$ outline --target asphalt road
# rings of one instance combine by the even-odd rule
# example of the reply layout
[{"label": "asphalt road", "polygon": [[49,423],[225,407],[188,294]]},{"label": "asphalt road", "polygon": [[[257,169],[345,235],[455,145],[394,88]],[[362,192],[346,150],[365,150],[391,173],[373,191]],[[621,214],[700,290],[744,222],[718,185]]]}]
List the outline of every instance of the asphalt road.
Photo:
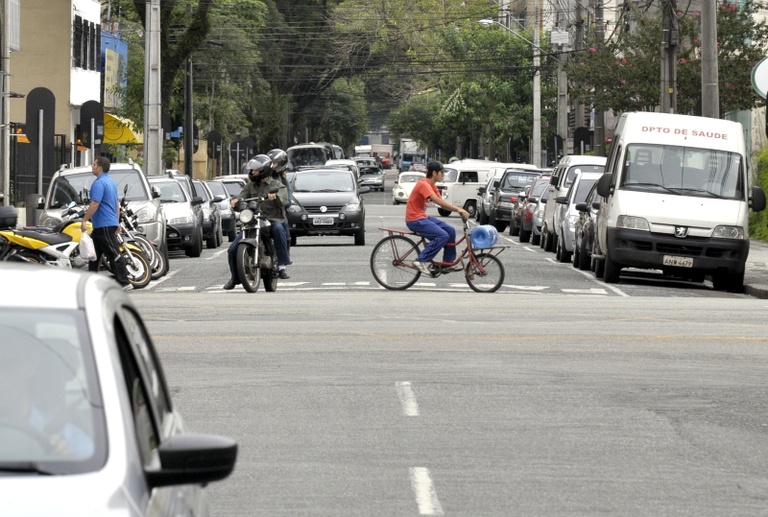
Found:
[{"label": "asphalt road", "polygon": [[766,301],[712,290],[709,284],[674,283],[651,277],[628,277],[610,288],[537,248],[513,244],[502,255],[507,271],[505,286],[493,295],[470,292],[461,276],[441,278],[401,293],[378,288],[366,267],[379,225],[402,225],[402,208],[385,204],[385,196],[367,201],[369,226],[367,246],[354,246],[351,238],[312,238],[292,249],[291,278],[274,293],[220,290],[227,276],[224,249],[206,250],[200,259],[173,258],[170,278],[131,294],[155,339],[174,398],[191,430],[233,436],[242,447],[233,477],[209,487],[214,515],[228,516],[609,515],[764,515],[768,484],[764,472],[768,458],[766,409],[768,361]]},{"label": "asphalt road", "polygon": [[324,291],[320,290],[228,295],[170,292],[132,293],[156,341],[175,400],[192,430],[230,435],[241,445],[236,472],[229,480],[209,486],[215,515],[464,515],[761,515],[765,513],[766,465],[768,342],[764,320],[766,301],[748,298],[596,297],[587,295],[507,296],[457,292]]}]

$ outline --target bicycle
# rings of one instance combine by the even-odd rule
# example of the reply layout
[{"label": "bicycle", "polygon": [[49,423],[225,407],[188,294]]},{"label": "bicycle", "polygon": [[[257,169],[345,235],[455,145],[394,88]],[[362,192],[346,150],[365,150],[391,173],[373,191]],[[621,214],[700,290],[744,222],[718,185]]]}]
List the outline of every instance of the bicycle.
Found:
[{"label": "bicycle", "polygon": [[[418,257],[422,247],[426,245],[427,240],[414,232],[387,228],[378,228],[388,234],[374,246],[370,260],[371,271],[376,281],[385,288],[391,290],[405,290],[415,284],[423,273],[411,264]],[[497,256],[504,250],[505,246],[497,246],[475,250],[471,243],[468,219],[463,219],[463,237],[454,243],[448,243],[457,246],[463,242],[465,246],[454,262],[447,263],[431,261],[430,265],[431,279],[450,272],[449,268],[466,260],[463,271],[468,284],[475,292],[496,292],[503,283],[505,272],[503,265]],[[414,242],[411,236],[418,237],[418,242]]]}]

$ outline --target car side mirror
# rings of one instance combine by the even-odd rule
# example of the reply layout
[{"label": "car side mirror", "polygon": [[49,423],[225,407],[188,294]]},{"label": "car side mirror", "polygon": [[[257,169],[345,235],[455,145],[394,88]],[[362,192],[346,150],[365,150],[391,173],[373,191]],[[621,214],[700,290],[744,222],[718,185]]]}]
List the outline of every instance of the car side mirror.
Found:
[{"label": "car side mirror", "polygon": [[197,484],[203,484],[224,479],[230,475],[234,468],[237,456],[238,448],[237,443],[231,439],[219,436],[196,434],[178,434],[163,440],[157,448],[160,465],[159,470],[147,470],[146,475],[149,486],[153,488],[174,485]]},{"label": "car side mirror", "polygon": [[751,205],[752,211],[758,212],[764,210],[766,207],[766,195],[764,191],[761,187],[757,186],[752,186]]},{"label": "car side mirror", "polygon": [[[45,207],[45,199],[42,195],[38,195],[37,199],[36,200],[36,208],[39,209],[44,209]],[[0,193],[0,200],[1,202],[4,196]]]},{"label": "car side mirror", "polygon": [[575,205],[575,208],[577,211],[586,213],[589,210],[587,204],[584,202],[580,202]]},{"label": "car side mirror", "polygon": [[161,196],[161,194],[158,188],[153,186],[151,190],[152,190],[152,198],[155,199],[160,198]]},{"label": "car side mirror", "polygon": [[220,194],[221,195],[218,195],[214,196],[213,201],[216,202],[221,202],[227,200],[225,199],[229,199],[225,196]]},{"label": "car side mirror", "polygon": [[483,195],[481,194],[485,194],[487,190],[485,186],[478,188],[478,194]]},{"label": "car side mirror", "polygon": [[203,198],[199,196],[196,196],[192,198],[191,203],[193,206],[200,205],[204,202]]},{"label": "car side mirror", "polygon": [[371,190],[369,186],[362,186],[358,188],[358,193],[361,194],[367,193],[371,191]]},{"label": "car side mirror", "polygon": [[597,189],[598,194],[604,198],[606,198],[611,194],[611,190],[612,174],[606,173],[598,180],[596,189]]}]

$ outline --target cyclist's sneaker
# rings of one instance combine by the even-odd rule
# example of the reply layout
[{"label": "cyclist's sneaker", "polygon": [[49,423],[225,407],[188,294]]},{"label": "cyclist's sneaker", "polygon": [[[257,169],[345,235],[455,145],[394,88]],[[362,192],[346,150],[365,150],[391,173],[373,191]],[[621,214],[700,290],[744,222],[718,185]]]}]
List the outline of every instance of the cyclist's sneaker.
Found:
[{"label": "cyclist's sneaker", "polygon": [[417,261],[413,261],[412,265],[417,269],[423,273],[430,275],[431,275],[431,272],[427,263]]}]

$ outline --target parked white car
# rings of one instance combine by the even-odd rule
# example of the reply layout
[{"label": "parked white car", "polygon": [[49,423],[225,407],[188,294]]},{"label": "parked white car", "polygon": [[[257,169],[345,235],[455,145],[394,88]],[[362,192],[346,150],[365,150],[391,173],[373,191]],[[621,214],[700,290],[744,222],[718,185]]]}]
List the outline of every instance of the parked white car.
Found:
[{"label": "parked white car", "polygon": [[403,203],[406,203],[411,193],[417,182],[426,177],[426,174],[418,171],[408,171],[400,173],[392,190],[392,203],[395,205]]}]

